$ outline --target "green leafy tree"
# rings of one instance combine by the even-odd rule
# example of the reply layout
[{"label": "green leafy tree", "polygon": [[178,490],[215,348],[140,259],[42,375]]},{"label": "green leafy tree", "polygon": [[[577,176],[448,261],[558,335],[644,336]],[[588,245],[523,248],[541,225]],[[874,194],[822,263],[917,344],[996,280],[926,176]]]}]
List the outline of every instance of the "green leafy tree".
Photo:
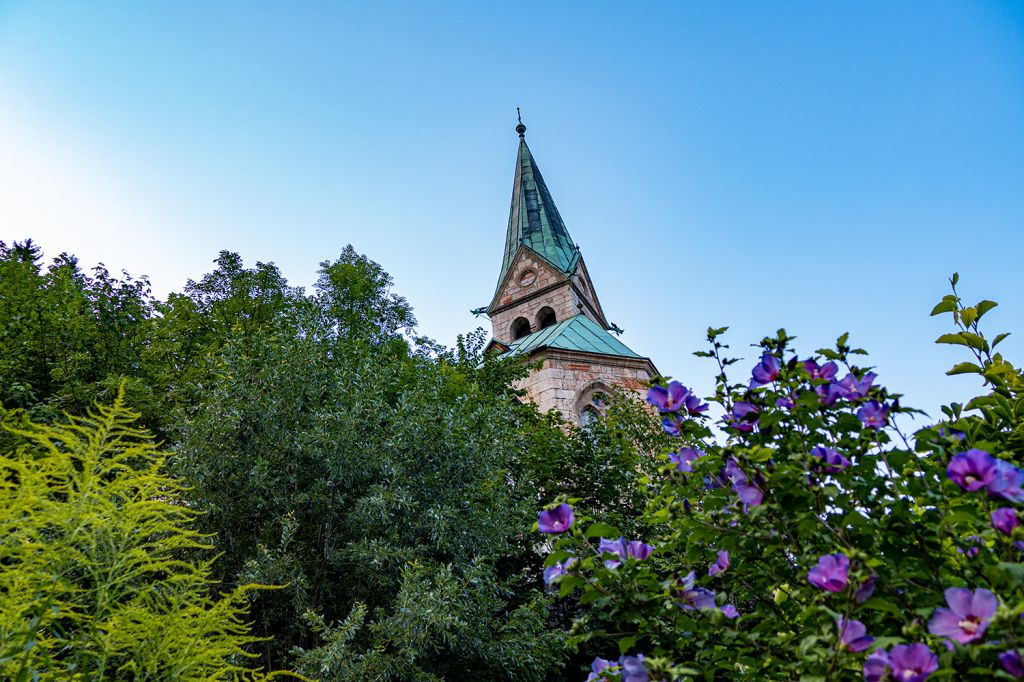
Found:
[{"label": "green leafy tree", "polygon": [[64,411],[81,414],[96,400],[111,401],[125,378],[129,397],[144,408],[148,420],[156,415],[146,408],[152,403],[152,397],[137,378],[141,375],[143,338],[153,313],[148,281],[124,274],[121,278],[112,277],[102,265],[95,268],[91,277],[82,272],[75,257],[62,253],[44,272],[41,251],[31,240],[8,247],[0,242],[0,403],[9,408],[26,408],[39,418],[54,419]]},{"label": "green leafy tree", "polygon": [[405,299],[391,292],[393,281],[380,265],[356,252],[351,245],[347,245],[338,259],[320,263],[316,302],[326,332],[338,339],[350,341],[360,339],[379,342],[394,338],[403,330],[412,330],[417,324],[411,308]]},{"label": "green leafy tree", "polygon": [[[646,501],[638,484],[652,469],[652,454],[664,439],[656,417],[626,396],[609,396],[608,419],[581,430],[552,415],[541,415],[511,386],[528,368],[483,354],[487,336],[480,330],[460,339],[454,350],[414,336],[415,317],[382,267],[347,246],[337,259],[323,262],[314,292],[291,287],[272,262],[247,267],[236,253],[221,251],[213,270],[162,302],[150,302],[145,280],[115,279],[100,268],[87,278],[68,255],[44,271],[39,250],[29,243],[4,250],[0,263],[0,336],[12,342],[0,348],[0,420],[26,429],[29,416],[54,421],[62,409],[80,415],[93,398],[113,396],[121,384],[147,427],[170,444],[174,471],[188,487],[183,496],[220,556],[209,577],[229,592],[252,582],[287,586],[255,595],[251,614],[259,641],[250,643],[267,669],[295,664],[308,675],[328,679],[557,679],[567,653],[553,626],[581,612],[579,604],[552,608],[542,580],[543,555],[534,539],[522,531],[534,507],[554,495],[570,495],[624,528],[634,527]],[[178,558],[191,561],[199,548],[179,547]]]},{"label": "green leafy tree", "polygon": [[389,292],[389,280],[373,262],[346,250],[339,262],[325,264],[317,294],[293,308],[297,326],[264,327],[244,337],[231,336],[202,370],[211,380],[194,404],[182,406],[175,430],[177,468],[190,485],[192,504],[206,511],[203,526],[216,534],[223,554],[220,577],[228,583],[255,581],[289,585],[285,590],[260,595],[253,611],[260,633],[275,636],[264,648],[267,663],[280,662],[294,648],[303,672],[328,679],[543,679],[562,654],[547,625],[546,601],[539,585],[540,561],[520,529],[537,502],[532,480],[514,466],[512,453],[522,450],[521,406],[508,380],[523,370],[479,355],[479,342],[451,353],[427,342],[412,349],[402,335],[414,321],[406,303]]}]

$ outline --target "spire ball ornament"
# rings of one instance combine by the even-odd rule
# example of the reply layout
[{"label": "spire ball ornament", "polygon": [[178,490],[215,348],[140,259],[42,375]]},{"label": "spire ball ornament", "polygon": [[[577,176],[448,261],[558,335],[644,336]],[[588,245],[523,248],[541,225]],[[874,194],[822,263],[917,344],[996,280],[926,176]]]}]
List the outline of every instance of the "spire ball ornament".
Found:
[{"label": "spire ball ornament", "polygon": [[520,108],[517,106],[517,112],[518,124],[515,129],[521,138],[525,136],[526,127],[522,121]]}]

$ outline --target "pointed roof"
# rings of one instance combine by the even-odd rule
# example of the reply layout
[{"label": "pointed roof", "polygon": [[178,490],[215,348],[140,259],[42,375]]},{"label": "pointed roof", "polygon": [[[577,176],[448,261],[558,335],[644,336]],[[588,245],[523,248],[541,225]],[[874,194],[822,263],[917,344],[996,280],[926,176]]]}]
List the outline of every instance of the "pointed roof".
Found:
[{"label": "pointed roof", "polygon": [[645,359],[633,351],[606,330],[585,315],[579,314],[516,340],[510,344],[505,354],[510,356],[527,355],[544,348],[550,348],[580,352],[640,359]]},{"label": "pointed roof", "polygon": [[536,162],[525,141],[525,126],[521,124],[516,128],[520,139],[503,261],[498,281],[499,289],[520,245],[527,247],[568,277],[571,276],[579,257],[579,251],[569,234],[541,174]]}]

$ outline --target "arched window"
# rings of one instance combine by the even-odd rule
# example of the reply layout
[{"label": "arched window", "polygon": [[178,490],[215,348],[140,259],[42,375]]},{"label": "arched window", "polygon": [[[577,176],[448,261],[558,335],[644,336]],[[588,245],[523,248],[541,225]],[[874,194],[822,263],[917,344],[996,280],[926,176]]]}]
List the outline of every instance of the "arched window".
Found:
[{"label": "arched window", "polygon": [[597,419],[603,416],[608,404],[609,397],[611,390],[607,385],[601,382],[594,382],[579,392],[576,397],[575,408],[581,427],[587,427],[595,423]]},{"label": "arched window", "polygon": [[523,317],[518,317],[512,323],[510,329],[511,336],[514,340],[522,338],[530,334],[530,325],[528,320]]},{"label": "arched window", "polygon": [[539,328],[545,328],[557,324],[557,318],[555,313],[551,307],[544,306],[537,314],[537,322]]}]

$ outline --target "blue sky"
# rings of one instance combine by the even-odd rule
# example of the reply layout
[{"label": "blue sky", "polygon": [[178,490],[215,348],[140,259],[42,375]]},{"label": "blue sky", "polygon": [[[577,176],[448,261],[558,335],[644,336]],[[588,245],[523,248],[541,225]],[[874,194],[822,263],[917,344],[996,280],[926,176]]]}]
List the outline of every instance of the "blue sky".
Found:
[{"label": "blue sky", "polygon": [[1024,4],[991,2],[621,3],[88,3],[0,1],[0,240],[35,238],[52,255],[65,249],[92,263],[149,275],[160,296],[209,270],[220,248],[278,264],[293,284],[311,285],[319,261],[337,256],[347,242],[383,265],[415,308],[422,332],[446,343],[480,323],[467,310],[487,303],[498,273],[515,161],[515,106],[522,106],[529,142],[570,231],[582,250],[605,309],[632,348],[653,358],[660,370],[708,392],[713,367],[693,357],[708,325],[730,325],[734,351],[753,359],[749,344],[785,325],[809,351],[850,330],[852,341],[870,350],[882,381],[933,414],[941,402],[968,397],[978,382],[942,374],[961,354],[931,343],[947,326],[926,315],[957,269],[965,297],[997,299],[989,330],[1017,332],[1004,343],[1009,356],[1024,363],[1024,289],[1019,268],[1024,248]]}]

